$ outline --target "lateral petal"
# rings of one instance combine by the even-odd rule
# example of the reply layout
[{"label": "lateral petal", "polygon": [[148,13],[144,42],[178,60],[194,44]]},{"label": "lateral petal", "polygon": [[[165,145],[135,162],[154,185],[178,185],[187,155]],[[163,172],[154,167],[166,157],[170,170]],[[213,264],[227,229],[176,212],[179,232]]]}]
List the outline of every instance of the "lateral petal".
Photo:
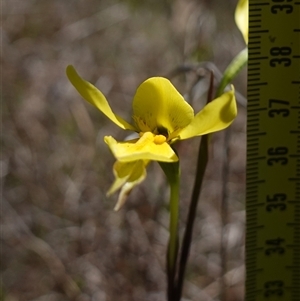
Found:
[{"label": "lateral petal", "polygon": [[113,113],[104,95],[94,86],[90,83],[81,78],[76,71],[73,66],[69,65],[66,70],[66,73],[68,78],[72,84],[83,98],[91,104],[98,108],[98,109],[112,121],[116,124],[123,129],[126,129],[136,131],[135,127],[130,124],[123,119],[119,116]]},{"label": "lateral petal", "polygon": [[197,114],[190,124],[181,131],[180,131],[178,135],[181,140],[190,138],[196,136],[203,135],[218,131],[224,129],[229,126],[237,115],[237,110],[236,101],[234,93],[234,90],[225,93],[208,104]]}]

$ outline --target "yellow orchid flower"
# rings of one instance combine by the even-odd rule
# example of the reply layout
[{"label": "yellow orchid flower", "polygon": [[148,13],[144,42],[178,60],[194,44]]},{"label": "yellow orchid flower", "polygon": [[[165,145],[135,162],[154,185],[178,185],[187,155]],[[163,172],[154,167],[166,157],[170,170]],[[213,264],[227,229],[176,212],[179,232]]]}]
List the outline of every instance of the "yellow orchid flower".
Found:
[{"label": "yellow orchid flower", "polygon": [[96,107],[113,122],[123,129],[135,131],[139,134],[139,138],[127,141],[121,142],[116,141],[113,137],[106,135],[104,139],[117,160],[114,166],[114,172],[116,179],[108,193],[109,195],[122,187],[122,188],[116,208],[119,208],[132,188],[142,182],[146,176],[146,167],[149,161],[170,162],[175,162],[179,160],[173,149],[170,145],[176,141],[206,134],[221,130],[229,126],[236,116],[237,112],[236,102],[233,89],[225,93],[208,104],[198,113],[194,116],[194,110],[184,99],[167,78],[157,77],[150,78],[145,81],[139,86],[133,99],[133,124],[129,123],[112,111],[104,95],[94,86],[80,77],[72,66],[68,66],[66,72],[70,81],[84,99]]},{"label": "yellow orchid flower", "polygon": [[235,15],[235,19],[236,23],[242,34],[247,45],[248,43],[248,23],[249,7],[248,0],[239,0],[238,4],[236,8]]}]

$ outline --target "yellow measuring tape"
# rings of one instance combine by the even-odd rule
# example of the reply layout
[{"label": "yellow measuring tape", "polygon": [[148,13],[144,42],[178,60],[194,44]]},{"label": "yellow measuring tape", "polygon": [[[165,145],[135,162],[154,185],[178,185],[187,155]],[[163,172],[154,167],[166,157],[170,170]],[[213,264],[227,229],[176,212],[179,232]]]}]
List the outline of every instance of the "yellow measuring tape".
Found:
[{"label": "yellow measuring tape", "polygon": [[246,301],[274,300],[287,301],[300,301],[300,0],[249,0],[249,18],[248,101],[247,126],[247,178],[246,217],[247,221],[246,236]]}]

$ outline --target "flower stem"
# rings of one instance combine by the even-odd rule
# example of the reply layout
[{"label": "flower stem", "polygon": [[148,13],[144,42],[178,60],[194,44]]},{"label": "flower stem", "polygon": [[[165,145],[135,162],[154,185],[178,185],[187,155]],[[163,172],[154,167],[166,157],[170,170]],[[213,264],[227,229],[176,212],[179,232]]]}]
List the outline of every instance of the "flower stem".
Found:
[{"label": "flower stem", "polygon": [[169,230],[170,234],[167,255],[167,269],[168,285],[168,289],[167,293],[169,301],[174,301],[176,292],[175,287],[176,267],[178,251],[178,229],[179,207],[179,198],[180,176],[180,170],[178,162],[172,163],[166,163],[160,162],[160,165],[165,173],[169,183],[170,187],[170,219]]},{"label": "flower stem", "polygon": [[170,187],[171,191],[170,196],[170,232],[169,255],[168,257],[171,265],[172,265],[176,262],[176,258],[178,249],[178,228],[179,206],[179,179],[176,179],[178,180],[171,183],[170,182]]},{"label": "flower stem", "polygon": [[174,300],[175,286],[176,269],[176,265],[178,252],[178,228],[179,206],[179,177],[178,180],[170,183],[170,190],[171,188],[170,197],[170,223],[169,228],[170,234],[167,259],[168,274],[170,275],[169,280],[169,289],[170,291],[169,296],[169,300]]},{"label": "flower stem", "polygon": [[246,64],[248,60],[248,48],[245,48],[233,59],[226,69],[224,73],[220,83],[217,90],[215,97],[219,97],[223,92],[226,87],[236,76]]}]

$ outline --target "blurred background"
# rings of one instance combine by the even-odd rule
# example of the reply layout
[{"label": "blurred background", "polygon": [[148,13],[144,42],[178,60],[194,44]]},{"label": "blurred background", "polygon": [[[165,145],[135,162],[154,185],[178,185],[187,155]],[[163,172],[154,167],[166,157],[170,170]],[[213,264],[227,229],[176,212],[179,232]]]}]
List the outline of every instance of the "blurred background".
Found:
[{"label": "blurred background", "polygon": [[[118,212],[112,211],[118,195],[107,198],[106,193],[113,180],[112,166],[115,160],[102,140],[104,135],[111,135],[120,141],[128,134],[113,124],[95,108],[84,102],[65,77],[66,65],[72,64],[84,78],[96,85],[106,96],[114,110],[129,121],[131,114],[131,103],[136,87],[149,76],[167,76],[198,111],[206,99],[208,68],[215,70],[216,82],[234,56],[245,47],[242,37],[235,25],[233,16],[237,0],[56,0],[2,0],[2,7],[1,84],[2,92],[1,174],[2,186],[1,229],[1,300],[10,301],[103,301],[157,301],[166,300],[165,256],[168,239],[168,189],[162,172],[156,162],[149,166],[147,180],[133,191],[124,207]],[[198,208],[190,257],[187,268],[184,296],[185,300],[212,300],[233,301],[243,300],[244,274],[244,228],[245,112],[246,70],[234,81],[239,101],[239,114],[225,139],[225,131],[213,135],[210,147],[210,159]],[[182,170],[180,213],[180,236],[184,231],[193,183],[199,137],[178,144]],[[224,173],[224,162],[228,162],[228,173]]]}]

